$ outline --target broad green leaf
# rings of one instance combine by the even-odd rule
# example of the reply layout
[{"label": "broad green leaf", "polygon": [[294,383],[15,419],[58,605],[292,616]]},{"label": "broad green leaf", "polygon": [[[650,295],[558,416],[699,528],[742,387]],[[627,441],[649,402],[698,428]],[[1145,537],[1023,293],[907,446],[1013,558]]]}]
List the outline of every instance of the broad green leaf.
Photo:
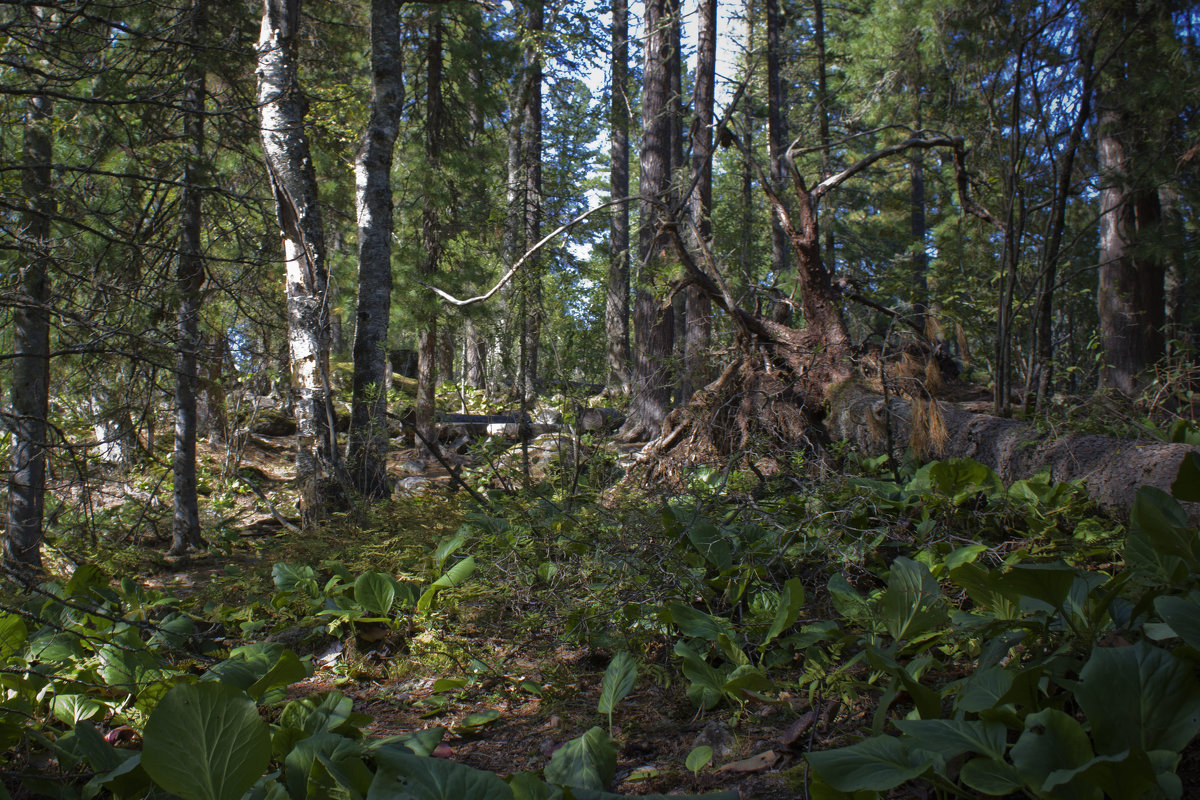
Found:
[{"label": "broad green leaf", "polygon": [[797,578],[787,579],[781,594],[774,618],[761,646],[765,648],[768,644],[796,622],[805,602],[805,593],[802,581]]},{"label": "broad green leaf", "polygon": [[831,750],[807,753],[805,757],[813,767],[830,786],[844,792],[854,792],[862,790],[885,791],[896,787],[923,774],[933,764],[933,760],[914,753],[899,739],[887,735],[871,738],[850,746]]},{"label": "broad green leaf", "polygon": [[337,781],[318,757],[323,756],[333,764],[360,756],[363,748],[357,742],[335,733],[321,732],[298,741],[283,761],[288,793],[295,800],[305,800],[310,797],[315,798],[327,797]]},{"label": "broad green leaf", "polygon": [[105,772],[117,768],[133,754],[128,750],[120,750],[108,743],[90,721],[83,721],[73,726],[73,731],[59,739],[58,743],[74,755],[87,760],[90,767],[97,772]]},{"label": "broad green leaf", "polygon": [[99,567],[93,564],[81,564],[73,573],[64,588],[64,594],[69,597],[91,597],[94,593],[109,589],[110,578]]},{"label": "broad green leaf", "polygon": [[465,729],[471,730],[481,728],[494,722],[500,718],[500,712],[495,709],[487,709],[466,715],[462,720],[459,727]]},{"label": "broad green leaf", "polygon": [[435,680],[430,690],[434,694],[449,691],[453,691],[465,687],[469,681],[465,678],[440,678]]},{"label": "broad green leaf", "polygon": [[928,480],[929,485],[937,491],[952,499],[956,505],[983,492],[991,498],[1004,492],[1003,485],[994,471],[979,462],[966,458],[953,458],[932,462],[921,469],[906,488],[910,491],[922,491],[924,480]]},{"label": "broad green leaf", "polygon": [[562,793],[561,788],[551,787],[532,773],[524,772],[511,775],[507,780],[512,793],[513,800],[560,800]]},{"label": "broad green leaf", "polygon": [[242,691],[223,683],[180,684],[166,694],[148,720],[144,733],[142,765],[153,780],[163,788],[188,800],[239,800],[266,769],[270,760],[271,746],[268,728],[258,715],[257,707]]},{"label": "broad green leaf", "polygon": [[883,796],[880,792],[865,790],[854,792],[846,792],[836,789],[823,779],[819,772],[811,772],[808,788],[808,796],[813,800],[878,800]]},{"label": "broad green leaf", "polygon": [[368,611],[379,616],[385,616],[390,613],[395,601],[395,586],[393,578],[389,575],[379,572],[365,572],[356,579],[354,586],[354,600]]},{"label": "broad green leaf", "polygon": [[728,620],[710,615],[678,601],[673,601],[667,604],[672,620],[684,636],[705,639],[711,642],[717,642],[720,635],[724,634],[732,639],[736,635],[732,625]]},{"label": "broad green leaf", "polygon": [[1046,603],[1056,608],[1061,608],[1071,590],[1077,574],[1075,569],[1065,565],[1043,564],[1019,564],[996,576],[995,588],[1011,600],[1018,596],[1031,597]]},{"label": "broad green leaf", "polygon": [[731,696],[741,698],[743,691],[769,691],[775,687],[762,669],[749,664],[739,666],[732,671],[726,678],[722,686],[722,690]]},{"label": "broad green leaf", "polygon": [[294,565],[283,562],[276,562],[272,568],[272,574],[274,585],[278,591],[297,591],[309,585],[315,585],[316,573],[312,566],[304,565]]},{"label": "broad green leaf", "polygon": [[476,563],[473,557],[467,556],[431,584],[432,587],[440,589],[453,588],[460,586],[468,580],[476,569]]},{"label": "broad green leaf", "polygon": [[685,760],[685,765],[688,770],[695,774],[697,773],[711,762],[714,754],[712,747],[705,745],[701,745],[691,750]]},{"label": "broad green leaf", "polygon": [[910,739],[913,746],[938,753],[948,760],[965,752],[973,752],[998,760],[1004,759],[1006,730],[1000,723],[979,721],[931,719],[916,720],[896,720],[895,725]]},{"label": "broad green leaf", "polygon": [[429,756],[443,739],[447,730],[439,725],[434,727],[411,733],[397,735],[378,740],[372,740],[365,746],[374,749],[399,746],[419,756]]},{"label": "broad green leaf", "polygon": [[[445,538],[440,541],[432,556],[433,562],[436,569],[442,570],[448,558],[466,544],[468,540],[467,536],[460,532]],[[505,521],[506,526],[509,524]]]},{"label": "broad green leaf", "polygon": [[138,640],[137,648],[127,645],[127,639],[120,645],[104,645],[100,651],[100,675],[109,686],[117,687],[131,694],[137,694],[142,686],[148,685],[163,676],[157,658]]},{"label": "broad green leaf", "polygon": [[[1010,757],[1023,781],[1036,790],[1040,790],[1050,774],[1058,770],[1075,768],[1088,763],[1094,756],[1087,734],[1074,718],[1056,709],[1046,709],[1026,717],[1025,729],[1011,749]],[[1056,793],[1066,800],[1099,800],[1100,791],[1092,786],[1081,786],[1076,782]]]},{"label": "broad green leaf", "polygon": [[611,782],[615,772],[617,751],[615,745],[600,727],[593,727],[579,737],[571,740],[555,751],[544,771],[546,780],[551,783],[586,789],[606,790]]},{"label": "broad green leaf", "polygon": [[513,800],[513,791],[498,776],[445,759],[439,759],[400,753],[391,749],[377,752],[378,769],[366,796],[366,800],[475,800]]},{"label": "broad green leaf", "polygon": [[338,691],[311,695],[289,702],[280,715],[280,725],[286,728],[294,728],[302,730],[310,735],[327,732],[334,732],[352,734],[354,730],[371,721],[369,716],[353,712],[353,701]]},{"label": "broad green leaf", "polygon": [[1092,734],[1101,755],[1109,755],[1134,748],[1145,751],[1162,750],[1181,751],[1200,730],[1200,685],[1191,666],[1169,652],[1144,641],[1132,646],[1111,648],[1095,648],[1080,674],[1080,682],[1075,691],[1077,701],[1091,724]]},{"label": "broad green leaf", "polygon": [[1200,455],[1193,451],[1186,453],[1180,465],[1176,480],[1171,484],[1171,493],[1176,499],[1181,501],[1200,502]]},{"label": "broad green leaf", "polygon": [[720,703],[724,695],[723,687],[726,681],[724,674],[709,664],[698,654],[683,642],[678,642],[674,649],[675,654],[683,659],[682,671],[691,683],[687,691],[689,698],[701,709],[708,710]]},{"label": "broad green leaf", "polygon": [[966,679],[955,699],[955,710],[971,713],[976,713],[997,706],[1013,686],[1013,673],[996,665],[974,673]]},{"label": "broad green leaf", "polygon": [[975,562],[981,554],[985,553],[988,549],[987,545],[978,544],[976,545],[970,545],[956,549],[947,555],[943,561],[945,569],[948,571],[952,570],[961,565]]},{"label": "broad green leaf", "polygon": [[18,615],[5,613],[0,615],[0,658],[7,659],[20,651],[28,637],[28,629],[23,619]]},{"label": "broad green leaf", "polygon": [[427,611],[431,608],[433,599],[437,592],[442,589],[454,588],[463,584],[469,579],[476,569],[476,563],[473,557],[468,556],[456,564],[449,570],[433,582],[417,602],[417,611]]},{"label": "broad green leaf", "polygon": [[1192,567],[1196,567],[1195,551],[1197,538],[1197,532],[1189,523],[1186,513],[1175,499],[1156,487],[1143,487],[1138,490],[1130,516],[1131,535],[1144,534],[1156,550],[1163,554],[1181,558]]},{"label": "broad green leaf", "polygon": [[1194,648],[1200,649],[1200,605],[1190,599],[1178,596],[1159,596],[1154,601],[1155,609],[1170,626],[1173,632],[1181,638],[1185,643]]},{"label": "broad green leaf", "polygon": [[1099,787],[1106,797],[1131,800],[1148,796],[1157,785],[1155,770],[1148,756],[1140,749],[1107,756],[1098,756],[1085,764],[1072,769],[1056,770],[1049,775],[1043,785],[1044,789],[1051,790],[1064,785],[1079,785],[1080,781]]},{"label": "broad green leaf", "polygon": [[633,689],[637,676],[637,664],[634,658],[626,651],[620,651],[610,662],[603,677],[600,697],[598,707],[598,711],[603,714],[612,714],[617,704]]},{"label": "broad green leaf", "polygon": [[874,607],[872,603],[862,597],[849,583],[841,573],[835,573],[830,579],[827,585],[833,604],[841,616],[852,622],[869,627],[874,616]]},{"label": "broad green leaf", "polygon": [[1005,762],[987,758],[976,758],[964,763],[958,778],[967,786],[986,795],[1003,796],[1015,791],[1022,783],[1015,767]]},{"label": "broad green leaf", "polygon": [[698,519],[687,530],[687,537],[695,549],[711,564],[719,570],[724,571],[732,568],[733,558],[733,549],[732,544],[722,530],[706,520]]},{"label": "broad green leaf", "polygon": [[83,721],[92,719],[105,710],[106,706],[85,695],[78,694],[54,695],[51,701],[51,711],[57,719],[73,728]]},{"label": "broad green leaf", "polygon": [[258,700],[270,690],[284,688],[309,676],[308,670],[293,651],[276,642],[262,642],[242,646],[233,650],[229,658],[211,667],[202,680],[216,680],[246,691],[253,699]]},{"label": "broad green leaf", "polygon": [[904,557],[898,557],[892,565],[887,588],[879,598],[878,613],[890,636],[896,640],[910,639],[930,630],[948,619],[948,613],[942,603],[937,581],[933,578],[927,566]]}]

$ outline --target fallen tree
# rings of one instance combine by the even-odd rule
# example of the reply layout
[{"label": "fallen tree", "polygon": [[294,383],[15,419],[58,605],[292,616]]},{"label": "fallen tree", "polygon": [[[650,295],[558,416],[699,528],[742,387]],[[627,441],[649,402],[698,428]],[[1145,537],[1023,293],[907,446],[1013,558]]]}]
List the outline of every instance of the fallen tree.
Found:
[{"label": "fallen tree", "polygon": [[[674,291],[693,284],[728,314],[737,332],[737,357],[717,378],[667,418],[658,437],[646,446],[642,458],[643,467],[662,480],[682,476],[690,465],[742,455],[760,473],[776,469],[769,445],[844,440],[863,452],[898,454],[911,444],[920,452],[944,458],[969,457],[987,465],[1008,482],[1047,469],[1056,481],[1081,480],[1094,501],[1112,509],[1128,510],[1138,487],[1148,485],[1168,490],[1185,455],[1198,449],[1187,445],[1132,441],[1087,434],[1047,434],[1027,423],[966,410],[935,397],[941,374],[931,347],[895,360],[909,367],[899,390],[890,391],[882,359],[852,345],[843,311],[843,296],[821,258],[816,210],[820,197],[882,158],[919,148],[947,148],[953,155],[962,209],[996,227],[1002,224],[971,200],[962,139],[920,132],[905,141],[881,150],[808,189],[788,155],[793,192],[791,209],[776,193],[760,169],[760,183],[791,244],[795,256],[803,327],[794,328],[738,306],[709,252],[695,252],[686,244],[701,237],[681,235],[678,222],[664,223],[685,270]],[[740,146],[738,136],[726,138]]]}]

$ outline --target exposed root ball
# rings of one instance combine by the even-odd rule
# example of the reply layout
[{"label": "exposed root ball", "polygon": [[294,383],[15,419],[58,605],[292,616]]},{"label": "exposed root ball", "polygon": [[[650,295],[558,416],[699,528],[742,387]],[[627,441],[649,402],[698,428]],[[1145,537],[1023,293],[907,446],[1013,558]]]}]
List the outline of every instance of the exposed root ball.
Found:
[{"label": "exposed root ball", "polygon": [[720,377],[696,393],[688,405],[671,413],[664,424],[662,434],[646,448],[641,459],[651,481],[676,483],[684,479],[692,468],[701,464],[725,464],[730,458],[744,459],[763,476],[779,471],[781,457],[805,444],[807,434],[820,416],[820,407],[808,407],[786,371],[771,370],[747,357],[728,365]]}]

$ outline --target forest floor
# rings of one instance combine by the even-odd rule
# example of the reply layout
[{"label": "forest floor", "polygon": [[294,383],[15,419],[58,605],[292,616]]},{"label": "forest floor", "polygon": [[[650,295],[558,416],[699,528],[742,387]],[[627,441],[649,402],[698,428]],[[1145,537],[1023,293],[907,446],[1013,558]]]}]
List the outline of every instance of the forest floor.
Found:
[{"label": "forest floor", "polygon": [[[471,583],[431,615],[416,618],[401,632],[365,624],[337,639],[298,627],[263,631],[263,636],[284,642],[317,665],[312,677],[291,687],[292,697],[337,689],[354,700],[356,710],[374,717],[366,732],[381,738],[442,725],[447,731],[441,755],[498,774],[542,770],[556,748],[594,725],[608,726],[596,709],[604,670],[620,645],[634,645],[642,670],[634,689],[613,714],[612,736],[619,749],[614,791],[624,794],[736,791],[740,798],[792,798],[804,784],[803,751],[822,748],[864,724],[867,711],[790,695],[699,713],[684,693],[687,685],[671,662],[669,637],[622,630],[620,621],[590,622],[586,636],[574,630],[591,594],[605,595],[597,609],[603,613],[613,592],[637,593],[637,581],[655,581],[653,574],[641,574],[630,586],[589,586],[598,575],[581,574],[552,584],[534,580],[501,551],[471,549],[480,568]],[[298,532],[287,531],[253,493],[240,494],[235,507],[209,519],[236,532],[225,551],[171,562],[156,557],[137,566],[149,586],[200,605],[251,603],[272,593],[272,565],[281,562],[319,566],[336,559],[353,574],[370,569],[418,578],[432,549],[460,528],[474,504],[464,492],[456,491],[445,469],[433,461],[419,476],[430,481],[416,493],[398,497],[364,516],[346,512],[317,527]],[[286,499],[293,439],[253,436],[240,456],[241,474],[251,476],[285,518],[295,516]],[[546,558],[587,570],[590,562],[637,548],[636,541],[596,542],[585,558],[544,550]],[[714,748],[712,764],[694,774],[684,766],[688,753],[702,744]],[[410,475],[414,452],[392,454],[392,472]],[[438,682],[447,679],[465,684],[447,692]],[[210,450],[200,456],[214,466],[221,456]],[[474,726],[469,718],[487,718],[498,712],[494,721]],[[573,585],[582,596],[564,595]],[[653,602],[652,593],[633,602]]]},{"label": "forest floor", "polygon": [[[944,478],[959,487],[950,492],[890,482],[891,467],[847,458],[858,478],[792,454],[794,473],[769,487],[753,469],[698,470],[689,495],[672,499],[631,481],[614,483],[631,451],[594,441],[571,476],[552,461],[540,484],[522,490],[515,451],[461,461],[463,479],[490,502],[482,508],[436,463],[399,450],[388,464],[393,475],[420,479],[385,502],[330,511],[323,522],[300,530],[291,490],[293,438],[250,436],[236,456],[236,480],[225,449],[202,448],[203,524],[211,550],[181,559],[167,559],[165,538],[96,538],[90,560],[177,599],[198,619],[222,621],[224,647],[273,640],[310,659],[314,674],[288,689],[292,698],[339,690],[372,719],[364,731],[380,739],[440,727],[446,732],[435,755],[502,775],[543,770],[557,749],[596,725],[609,732],[618,752],[612,790],[626,795],[734,792],[741,798],[808,798],[811,775],[804,753],[841,747],[878,732],[887,673],[861,656],[871,625],[844,603],[859,596],[873,604],[897,559],[917,558],[941,571],[943,624],[923,682],[945,688],[972,674],[980,645],[956,630],[949,612],[971,607],[964,592],[945,580],[949,555],[968,551],[994,571],[1031,560],[1114,574],[1122,565],[1126,528],[1069,489],[1029,484],[1038,501],[1016,500],[969,464],[948,465]],[[724,671],[739,657],[769,679],[769,690],[726,690],[708,711],[697,711],[695,675],[687,675],[679,648],[706,635],[686,627],[689,608],[706,624],[737,633],[733,652],[714,635],[706,659]],[[370,571],[385,572],[416,592],[383,623],[328,614],[357,577]],[[145,499],[155,494],[128,476],[92,498],[100,516],[136,507],[136,524],[147,530],[169,530],[170,508]],[[637,681],[609,715],[597,711],[606,669],[622,650],[631,653],[638,666]],[[1200,748],[1192,741],[1178,766],[1185,797],[1200,796]],[[774,633],[763,636],[784,603],[784,585],[803,596],[802,608]],[[451,582],[418,611],[417,596],[469,559],[470,579]],[[1124,641],[1063,642],[1061,631],[1046,628],[1047,641],[1063,656],[1069,647],[1108,647]],[[909,781],[885,793],[888,798],[933,798],[933,786]],[[281,573],[312,569],[309,593],[281,590]],[[916,701],[905,691],[891,694],[888,716],[902,720]],[[503,481],[474,466],[482,461],[508,467]],[[712,760],[688,767],[689,754],[711,747]],[[811,636],[823,624],[840,631],[831,639]]]}]

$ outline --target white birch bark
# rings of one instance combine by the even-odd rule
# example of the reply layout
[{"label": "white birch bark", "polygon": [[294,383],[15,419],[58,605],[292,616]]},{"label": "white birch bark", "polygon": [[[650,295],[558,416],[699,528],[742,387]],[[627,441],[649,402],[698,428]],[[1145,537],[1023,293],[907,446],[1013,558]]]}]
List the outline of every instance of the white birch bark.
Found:
[{"label": "white birch bark", "polygon": [[299,19],[299,0],[264,0],[264,10],[257,52],[258,99],[260,110],[262,143],[282,237],[286,276],[290,365],[298,434],[296,470],[302,515],[306,521],[321,516],[325,482],[336,460],[328,377],[330,332],[325,245],[315,175],[304,127],[307,104],[297,80],[294,39]]}]

